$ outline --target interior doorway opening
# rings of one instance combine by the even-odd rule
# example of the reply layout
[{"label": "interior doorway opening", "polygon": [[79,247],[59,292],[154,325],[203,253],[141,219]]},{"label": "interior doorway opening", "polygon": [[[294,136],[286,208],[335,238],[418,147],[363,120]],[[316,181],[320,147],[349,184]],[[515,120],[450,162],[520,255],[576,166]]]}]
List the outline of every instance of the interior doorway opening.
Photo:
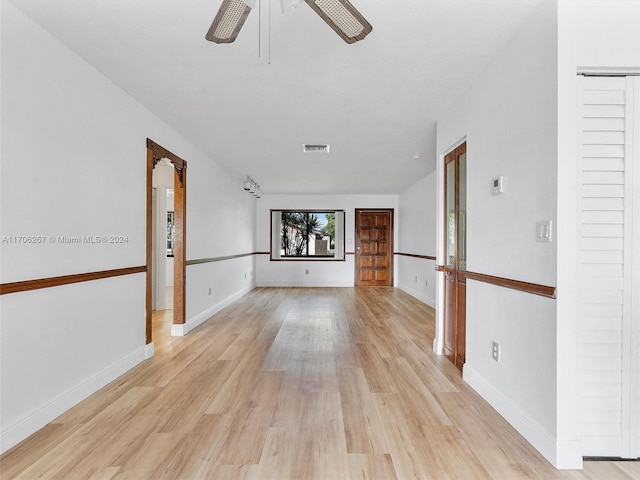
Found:
[{"label": "interior doorway opening", "polygon": [[[147,138],[147,179],[146,194],[147,198],[146,229],[146,344],[153,343],[153,330],[173,332],[173,326],[185,324],[185,289],[186,177],[187,162]],[[165,338],[169,335],[160,334]]]},{"label": "interior doorway opening", "polygon": [[173,311],[174,283],[173,279],[174,263],[174,238],[175,234],[174,209],[174,180],[175,170],[173,164],[166,158],[158,162],[153,171],[152,234],[152,337],[156,346],[171,335],[171,326],[173,322]]}]

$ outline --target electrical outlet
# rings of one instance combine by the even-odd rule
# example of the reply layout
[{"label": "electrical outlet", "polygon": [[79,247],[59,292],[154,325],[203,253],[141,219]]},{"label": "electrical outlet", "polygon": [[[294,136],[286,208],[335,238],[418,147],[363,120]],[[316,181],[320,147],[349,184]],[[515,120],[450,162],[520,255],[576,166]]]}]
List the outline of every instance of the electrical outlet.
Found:
[{"label": "electrical outlet", "polygon": [[492,359],[496,361],[496,362],[500,362],[500,346],[497,342],[493,341],[492,344]]},{"label": "electrical outlet", "polygon": [[415,279],[415,283],[419,282],[418,281],[418,277],[416,274]]},{"label": "electrical outlet", "polygon": [[305,271],[305,275],[309,275],[309,269],[306,269]]},{"label": "electrical outlet", "polygon": [[208,295],[211,296],[212,290],[210,287],[208,290]]},{"label": "electrical outlet", "polygon": [[244,273],[244,278],[247,279],[247,273]]},{"label": "electrical outlet", "polygon": [[425,280],[425,287],[428,287],[428,280]]}]

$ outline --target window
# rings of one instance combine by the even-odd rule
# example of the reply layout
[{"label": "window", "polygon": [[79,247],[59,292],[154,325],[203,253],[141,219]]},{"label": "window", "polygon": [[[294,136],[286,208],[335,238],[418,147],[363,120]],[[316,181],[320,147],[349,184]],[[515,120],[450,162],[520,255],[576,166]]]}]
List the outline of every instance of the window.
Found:
[{"label": "window", "polygon": [[344,211],[340,210],[271,210],[271,260],[294,260],[298,259],[315,260],[344,260]]},{"label": "window", "polygon": [[166,253],[167,257],[174,257],[174,236],[175,232],[174,213],[173,211],[167,211],[167,244]]}]

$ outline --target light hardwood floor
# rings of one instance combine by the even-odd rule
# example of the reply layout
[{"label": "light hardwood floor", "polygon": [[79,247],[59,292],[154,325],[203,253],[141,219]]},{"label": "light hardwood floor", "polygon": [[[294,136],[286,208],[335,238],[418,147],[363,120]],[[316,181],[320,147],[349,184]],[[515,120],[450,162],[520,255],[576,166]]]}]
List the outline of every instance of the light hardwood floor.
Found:
[{"label": "light hardwood floor", "polygon": [[448,361],[431,353],[434,325],[433,310],[398,289],[379,287],[329,289],[257,288],[184,337],[169,337],[170,311],[154,316],[155,357],[141,364],[0,457],[1,479],[255,479],[262,480],[311,479],[326,480],[359,479],[639,479],[640,465],[636,462],[588,462],[583,471],[556,471],[485,402],[462,382],[460,372]]}]

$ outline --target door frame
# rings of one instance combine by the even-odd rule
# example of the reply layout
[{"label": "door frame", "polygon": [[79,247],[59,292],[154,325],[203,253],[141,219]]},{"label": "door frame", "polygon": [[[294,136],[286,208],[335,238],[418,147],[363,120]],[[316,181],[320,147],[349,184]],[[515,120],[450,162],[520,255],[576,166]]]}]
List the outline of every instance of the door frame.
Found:
[{"label": "door frame", "polygon": [[152,255],[153,239],[153,171],[158,162],[164,158],[168,159],[174,167],[174,223],[175,227],[174,240],[173,324],[184,324],[186,307],[185,301],[186,273],[186,204],[187,182],[187,162],[176,155],[147,138],[146,179],[146,290],[145,295],[146,313],[145,317],[146,333],[146,344],[152,343],[152,311],[153,261]]},{"label": "door frame", "polygon": [[389,247],[387,254],[389,261],[389,286],[394,286],[394,219],[394,208],[356,208],[354,216],[354,235],[355,241],[354,264],[354,286],[366,286],[360,284],[358,279],[359,279],[358,267],[359,261],[359,254],[358,250],[359,246],[358,217],[358,212],[382,212],[389,213],[390,217],[389,243]]}]

